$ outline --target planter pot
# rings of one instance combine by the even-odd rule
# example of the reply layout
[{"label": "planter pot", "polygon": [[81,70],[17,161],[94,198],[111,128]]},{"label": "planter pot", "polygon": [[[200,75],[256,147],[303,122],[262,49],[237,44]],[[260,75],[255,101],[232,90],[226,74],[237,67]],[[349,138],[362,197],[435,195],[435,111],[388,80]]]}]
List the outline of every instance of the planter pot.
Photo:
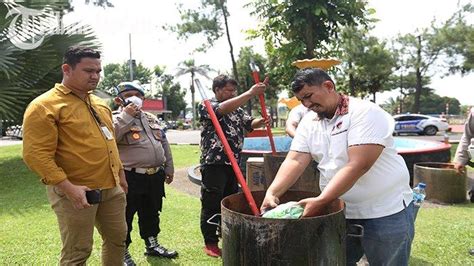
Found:
[{"label": "planter pot", "polygon": [[414,166],[414,185],[422,182],[426,184],[426,199],[434,202],[449,203],[461,203],[466,201],[466,189],[467,179],[466,174],[458,174],[454,168],[454,164],[448,163],[443,163],[425,162],[423,163],[416,163]]}]

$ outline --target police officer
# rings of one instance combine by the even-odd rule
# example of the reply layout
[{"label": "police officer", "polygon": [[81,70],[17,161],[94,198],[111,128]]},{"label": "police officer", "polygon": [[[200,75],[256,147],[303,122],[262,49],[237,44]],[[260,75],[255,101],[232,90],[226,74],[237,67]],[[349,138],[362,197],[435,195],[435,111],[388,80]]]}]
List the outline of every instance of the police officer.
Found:
[{"label": "police officer", "polygon": [[144,254],[148,256],[158,256],[168,258],[174,258],[179,254],[175,251],[167,249],[158,243],[157,236],[160,232],[159,221],[159,213],[162,209],[162,199],[165,195],[164,183],[170,184],[173,180],[174,170],[173,161],[169,144],[156,116],[142,111],[141,109],[144,98],[144,92],[141,86],[132,82],[124,82],[118,85],[118,95],[115,99],[116,104],[120,105],[119,110],[113,113],[114,124],[116,137],[121,160],[122,160],[129,188],[127,196],[126,219],[128,230],[126,241],[127,248],[124,259],[125,265],[135,265],[127,249],[131,242],[132,221],[135,213],[138,212],[140,237],[145,241],[146,248]]}]

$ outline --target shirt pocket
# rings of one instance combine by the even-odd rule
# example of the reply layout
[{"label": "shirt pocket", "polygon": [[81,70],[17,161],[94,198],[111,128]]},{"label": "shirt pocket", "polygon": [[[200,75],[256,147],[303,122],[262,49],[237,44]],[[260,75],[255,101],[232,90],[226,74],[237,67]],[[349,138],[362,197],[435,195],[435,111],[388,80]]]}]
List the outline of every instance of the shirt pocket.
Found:
[{"label": "shirt pocket", "polygon": [[329,151],[331,154],[330,158],[331,157],[335,159],[340,159],[342,156],[342,158],[347,157],[348,139],[348,126],[347,128],[343,128],[335,130],[334,131],[330,133],[330,146]]},{"label": "shirt pocket", "polygon": [[142,130],[144,129],[140,127],[140,131],[131,131],[127,132],[126,137],[127,144],[133,145],[135,144],[139,144],[145,141],[147,137],[146,134],[145,130]]}]

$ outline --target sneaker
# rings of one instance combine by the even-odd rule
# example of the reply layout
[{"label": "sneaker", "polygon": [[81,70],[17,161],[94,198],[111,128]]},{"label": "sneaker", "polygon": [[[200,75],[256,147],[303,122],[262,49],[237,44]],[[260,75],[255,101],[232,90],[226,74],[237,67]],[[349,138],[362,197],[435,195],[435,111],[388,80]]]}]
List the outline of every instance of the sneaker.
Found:
[{"label": "sneaker", "polygon": [[146,247],[146,250],[144,254],[148,256],[155,256],[167,258],[174,258],[178,256],[178,254],[177,252],[173,250],[169,250],[161,245],[157,244],[156,246],[150,247]]},{"label": "sneaker", "polygon": [[124,261],[123,265],[126,266],[136,266],[136,265],[127,248],[124,254]]},{"label": "sneaker", "polygon": [[220,248],[218,247],[217,243],[215,244],[206,244],[204,248],[204,252],[209,256],[214,257],[221,257],[222,253]]}]

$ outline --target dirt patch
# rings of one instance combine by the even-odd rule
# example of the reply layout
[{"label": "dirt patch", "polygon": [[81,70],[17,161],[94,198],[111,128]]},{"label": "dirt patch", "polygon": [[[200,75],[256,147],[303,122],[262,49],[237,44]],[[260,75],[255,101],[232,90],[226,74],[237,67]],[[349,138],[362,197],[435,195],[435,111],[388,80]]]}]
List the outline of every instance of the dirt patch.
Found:
[{"label": "dirt patch", "polygon": [[188,168],[183,168],[175,171],[175,175],[173,181],[173,182],[169,185],[176,189],[189,195],[196,197],[200,197],[200,186],[191,182],[188,178],[188,171],[187,173]]}]

